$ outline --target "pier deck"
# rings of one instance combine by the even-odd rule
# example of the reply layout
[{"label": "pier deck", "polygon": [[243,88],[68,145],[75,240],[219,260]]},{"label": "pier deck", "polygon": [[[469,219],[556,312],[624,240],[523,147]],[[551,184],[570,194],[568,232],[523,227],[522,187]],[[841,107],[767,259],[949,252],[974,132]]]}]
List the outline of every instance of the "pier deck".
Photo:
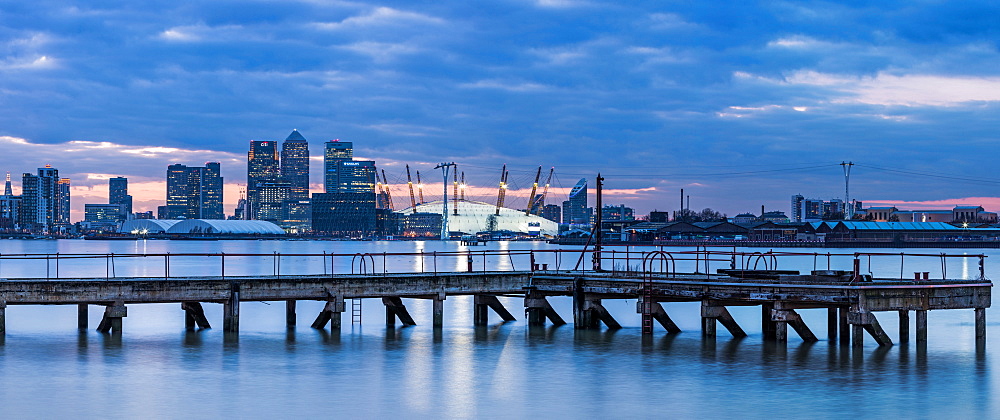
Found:
[{"label": "pier deck", "polygon": [[[573,299],[573,323],[575,328],[622,328],[601,303],[605,299],[636,299],[644,333],[654,333],[653,320],[659,323],[669,334],[680,331],[660,304],[667,302],[701,302],[702,334],[716,336],[716,320],[736,337],[746,334],[726,308],[730,306],[761,306],[760,320],[765,339],[786,342],[788,325],[805,341],[816,341],[816,336],[802,320],[796,310],[828,308],[827,338],[862,347],[864,333],[871,335],[880,346],[894,343],[881,328],[875,313],[895,312],[899,315],[901,343],[909,340],[909,312],[916,314],[916,341],[927,341],[927,310],[974,309],[976,340],[985,340],[985,309],[991,306],[991,283],[981,272],[978,280],[930,279],[926,275],[913,279],[872,278],[859,272],[859,258],[855,257],[853,271],[818,270],[806,275],[790,270],[746,268],[749,264],[732,254],[727,260],[707,252],[696,256],[695,268],[711,261],[730,261],[730,267],[711,274],[645,270],[633,271],[543,270],[532,252],[529,271],[474,271],[471,252],[466,255],[469,271],[405,273],[379,272],[359,274],[267,275],[168,277],[169,266],[161,277],[49,278],[0,278],[0,332],[4,327],[6,306],[80,304],[79,326],[85,328],[88,304],[106,307],[99,331],[122,332],[122,318],[127,316],[127,305],[145,303],[178,303],[185,310],[188,328],[211,326],[200,304],[219,303],[224,305],[223,329],[231,333],[239,330],[239,303],[246,301],[286,301],[289,326],[295,326],[295,302],[302,299],[327,302],[312,327],[340,329],[342,313],[349,311],[345,300],[380,298],[386,309],[386,325],[395,325],[397,319],[404,325],[417,325],[406,309],[403,298],[434,299],[433,327],[442,326],[444,303],[448,296],[474,295],[474,324],[486,325],[490,309],[507,322],[514,319],[496,296],[523,297],[528,324],[539,325],[549,321],[557,325],[566,323],[546,299],[563,295]],[[642,255],[643,267],[653,267],[652,258],[664,256],[650,253]]]}]

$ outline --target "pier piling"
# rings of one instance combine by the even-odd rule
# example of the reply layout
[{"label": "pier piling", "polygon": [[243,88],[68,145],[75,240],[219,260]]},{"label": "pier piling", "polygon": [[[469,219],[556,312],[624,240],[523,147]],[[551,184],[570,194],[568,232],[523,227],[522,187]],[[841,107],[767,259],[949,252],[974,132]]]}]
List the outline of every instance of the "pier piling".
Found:
[{"label": "pier piling", "polygon": [[89,328],[88,323],[89,325],[88,315],[89,313],[88,308],[88,304],[85,303],[77,304],[78,308],[78,329],[85,329]]},{"label": "pier piling", "polygon": [[286,328],[295,328],[297,322],[296,313],[296,300],[288,300],[285,302],[286,310]]},{"label": "pier piling", "polygon": [[917,343],[927,343],[927,310],[915,310],[916,338]]},{"label": "pier piling", "polygon": [[386,323],[387,327],[394,327],[397,317],[404,326],[413,326],[417,325],[408,312],[400,297],[383,297],[382,301],[385,306],[386,312]]},{"label": "pier piling", "polygon": [[910,319],[908,310],[899,310],[899,344],[909,343],[909,331]]},{"label": "pier piling", "polygon": [[488,318],[489,310],[493,310],[496,314],[500,316],[504,322],[516,321],[516,319],[503,305],[495,295],[488,295],[478,294],[474,296],[474,325],[483,326],[488,324]]}]

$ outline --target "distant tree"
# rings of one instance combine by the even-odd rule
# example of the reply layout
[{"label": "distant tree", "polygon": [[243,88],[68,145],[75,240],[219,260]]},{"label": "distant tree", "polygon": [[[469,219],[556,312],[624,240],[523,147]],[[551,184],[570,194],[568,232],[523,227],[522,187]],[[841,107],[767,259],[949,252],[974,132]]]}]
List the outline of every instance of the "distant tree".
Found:
[{"label": "distant tree", "polygon": [[726,214],[715,211],[710,208],[706,208],[699,212],[698,215],[702,222],[711,222],[726,221],[727,219]]},{"label": "distant tree", "polygon": [[674,217],[674,221],[685,222],[690,223],[697,222],[701,221],[699,213],[697,213],[689,209],[682,209],[675,212]]},{"label": "distant tree", "polygon": [[852,216],[852,220],[859,221],[874,221],[874,215],[872,214],[866,214],[856,213]]},{"label": "distant tree", "polygon": [[894,214],[891,214],[888,218],[888,220],[886,221],[893,222],[899,222],[899,218],[898,215]]}]

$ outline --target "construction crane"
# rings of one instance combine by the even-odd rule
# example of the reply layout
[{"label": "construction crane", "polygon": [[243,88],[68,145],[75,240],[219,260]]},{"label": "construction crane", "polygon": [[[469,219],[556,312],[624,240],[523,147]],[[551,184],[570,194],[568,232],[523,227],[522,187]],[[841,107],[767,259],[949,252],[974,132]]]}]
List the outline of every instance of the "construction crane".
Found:
[{"label": "construction crane", "polygon": [[413,214],[417,212],[416,204],[412,180],[409,166],[406,165],[407,178],[407,182],[412,210]]},{"label": "construction crane", "polygon": [[388,205],[388,209],[392,211],[394,208],[393,202],[387,181],[384,169],[382,169],[382,178],[384,183],[386,200]]},{"label": "construction crane", "polygon": [[464,170],[461,175],[460,187],[461,197],[461,201],[465,201],[466,197],[465,196],[466,189],[467,187],[464,174]]},{"label": "construction crane", "polygon": [[552,167],[545,183],[544,187],[543,192],[537,203],[534,214],[536,215],[540,215],[546,199],[554,172],[554,167]]},{"label": "construction crane", "polygon": [[534,206],[536,202],[535,199],[535,195],[537,191],[538,185],[539,180],[542,168],[543,167],[539,166],[537,171],[531,192],[529,196],[528,205],[525,211],[525,216],[531,215]]},{"label": "construction crane", "polygon": [[424,197],[423,190],[424,185],[422,183],[420,173],[419,171],[416,171],[417,183],[418,185],[419,201],[420,205],[425,203]]},{"label": "construction crane", "polygon": [[384,191],[383,184],[379,176],[377,168],[374,172],[376,181],[376,202],[378,207],[384,208],[388,207],[384,200],[385,194],[384,196]]},{"label": "construction crane", "polygon": [[495,215],[499,216],[501,207],[503,206],[504,202],[506,186],[507,175],[506,164],[504,164],[502,169],[499,186],[497,203],[496,206]]},{"label": "construction crane", "polygon": [[459,190],[457,164],[453,169],[453,215],[457,216],[458,214]]}]

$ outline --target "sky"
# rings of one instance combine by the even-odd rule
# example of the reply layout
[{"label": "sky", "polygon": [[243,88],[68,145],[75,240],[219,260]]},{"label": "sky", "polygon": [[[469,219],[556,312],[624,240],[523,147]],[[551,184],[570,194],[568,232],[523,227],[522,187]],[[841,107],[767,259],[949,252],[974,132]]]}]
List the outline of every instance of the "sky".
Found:
[{"label": "sky", "polygon": [[851,199],[909,209],[947,208],[962,203],[1000,210],[1000,176],[995,172],[1000,120],[1000,6],[997,2],[893,1],[871,2],[507,0],[487,2],[226,1],[16,1],[0,0],[0,171],[10,171],[17,191],[21,174],[50,163],[72,181],[74,220],[82,218],[83,203],[107,202],[107,177],[128,176],[136,210],[153,210],[164,201],[166,165],[222,162],[227,213],[231,211],[246,180],[246,155],[250,140],[282,140],[296,128],[311,142],[313,191],[322,192],[321,153],[325,140],[353,141],[357,158],[373,159],[386,173],[398,208],[408,206],[405,165],[422,172],[428,199],[441,195],[437,163],[454,161],[478,191],[471,197],[493,202],[502,164],[511,170],[507,205],[524,207],[537,169],[556,167],[548,202],[561,202],[578,179],[605,176],[605,204],[629,204],[639,213],[678,209],[681,187],[696,210],[708,207],[730,214],[788,209],[792,194],[821,199],[844,198],[845,183],[841,162],[852,162]]}]

